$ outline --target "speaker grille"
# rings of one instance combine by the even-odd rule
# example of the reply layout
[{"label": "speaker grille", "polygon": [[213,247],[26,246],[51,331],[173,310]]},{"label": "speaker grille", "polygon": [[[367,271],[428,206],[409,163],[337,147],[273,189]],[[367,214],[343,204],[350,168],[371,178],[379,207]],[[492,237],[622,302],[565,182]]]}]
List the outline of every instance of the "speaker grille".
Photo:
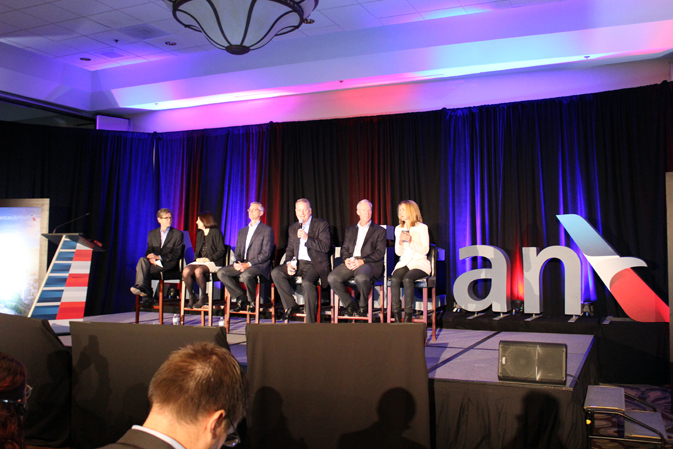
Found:
[{"label": "speaker grille", "polygon": [[566,344],[525,342],[515,341],[501,341],[499,345],[499,361],[498,378],[502,381],[529,382],[537,383],[566,384],[567,348]]}]

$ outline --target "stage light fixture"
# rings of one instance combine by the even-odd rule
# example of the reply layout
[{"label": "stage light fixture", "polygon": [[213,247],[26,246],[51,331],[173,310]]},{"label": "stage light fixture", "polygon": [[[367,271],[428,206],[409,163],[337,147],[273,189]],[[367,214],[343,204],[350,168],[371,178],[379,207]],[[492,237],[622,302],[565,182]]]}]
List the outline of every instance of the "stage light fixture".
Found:
[{"label": "stage light fixture", "polygon": [[202,32],[214,46],[235,55],[242,55],[266,45],[274,36],[286,34],[296,30],[304,23],[313,23],[308,17],[318,5],[318,0],[162,0],[171,8],[174,18],[182,25],[192,30]]}]

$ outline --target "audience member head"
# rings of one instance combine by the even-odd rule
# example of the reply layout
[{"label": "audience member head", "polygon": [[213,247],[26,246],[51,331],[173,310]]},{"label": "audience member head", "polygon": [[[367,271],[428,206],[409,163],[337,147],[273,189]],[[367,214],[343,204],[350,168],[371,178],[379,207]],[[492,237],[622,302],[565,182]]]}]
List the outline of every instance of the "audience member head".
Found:
[{"label": "audience member head", "polygon": [[421,223],[423,222],[420,210],[417,204],[412,200],[404,200],[399,203],[398,209],[398,216],[400,225],[406,225],[410,228],[416,225],[416,223]]},{"label": "audience member head", "polygon": [[173,352],[153,376],[149,387],[150,415],[145,425],[151,428],[147,423],[152,422],[153,414],[169,417],[174,423],[188,427],[202,427],[207,425],[213,435],[217,433],[211,443],[222,445],[230,432],[234,432],[237,425],[245,415],[249,399],[248,381],[241,367],[228,350],[212,343],[199,342]]},{"label": "audience member head", "polygon": [[30,388],[26,382],[26,371],[24,365],[19,362],[12,357],[4,353],[0,353],[0,449],[25,449],[25,444],[23,434],[23,417],[25,413],[26,400],[30,393]]},{"label": "audience member head", "polygon": [[218,224],[214,217],[212,213],[208,212],[204,212],[197,215],[197,224],[199,220],[201,222],[204,229],[214,228],[218,228]]}]

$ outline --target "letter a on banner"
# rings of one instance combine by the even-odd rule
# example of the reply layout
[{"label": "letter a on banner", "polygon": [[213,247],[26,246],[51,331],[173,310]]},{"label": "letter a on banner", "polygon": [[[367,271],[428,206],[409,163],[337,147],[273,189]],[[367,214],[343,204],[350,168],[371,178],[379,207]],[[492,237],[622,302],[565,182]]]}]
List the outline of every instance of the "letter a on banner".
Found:
[{"label": "letter a on banner", "polygon": [[[508,256],[501,248],[485,245],[475,245],[459,249],[459,255],[461,260],[472,257],[487,257],[491,262],[492,268],[486,268],[471,270],[460,275],[453,284],[453,296],[462,309],[469,311],[477,312],[492,306],[492,311],[505,313],[511,310],[509,294],[509,282],[510,261]],[[490,278],[492,282],[489,294],[483,299],[478,298],[474,292],[472,284],[477,281]]]}]

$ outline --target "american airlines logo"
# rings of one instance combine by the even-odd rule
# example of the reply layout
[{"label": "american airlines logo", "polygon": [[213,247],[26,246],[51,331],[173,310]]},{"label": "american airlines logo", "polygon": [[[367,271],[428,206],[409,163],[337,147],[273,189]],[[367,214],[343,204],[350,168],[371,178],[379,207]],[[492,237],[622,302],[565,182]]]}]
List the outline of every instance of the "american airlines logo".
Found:
[{"label": "american airlines logo", "polygon": [[[634,267],[647,267],[646,263],[636,257],[620,257],[594,228],[583,218],[574,214],[556,215],[570,236],[575,242],[593,268],[629,317],[637,321],[646,322],[669,322],[669,308],[633,270]],[[506,253],[498,247],[484,245],[475,245],[459,249],[460,260],[472,257],[484,257],[490,260],[492,268],[480,268],[463,273],[455,281],[453,287],[454,298],[461,308],[468,311],[480,311],[490,306],[494,312],[507,312],[511,310],[510,299],[507,294],[510,290],[509,286],[510,262]],[[541,288],[540,281],[544,266],[550,259],[558,259],[564,264],[565,280],[565,305],[564,310],[566,315],[581,315],[582,301],[581,262],[575,251],[563,246],[553,246],[540,251],[533,247],[522,248],[524,292],[524,314],[538,314],[542,312]],[[489,294],[484,298],[477,298],[472,287],[473,282],[490,278],[492,284]]]}]

